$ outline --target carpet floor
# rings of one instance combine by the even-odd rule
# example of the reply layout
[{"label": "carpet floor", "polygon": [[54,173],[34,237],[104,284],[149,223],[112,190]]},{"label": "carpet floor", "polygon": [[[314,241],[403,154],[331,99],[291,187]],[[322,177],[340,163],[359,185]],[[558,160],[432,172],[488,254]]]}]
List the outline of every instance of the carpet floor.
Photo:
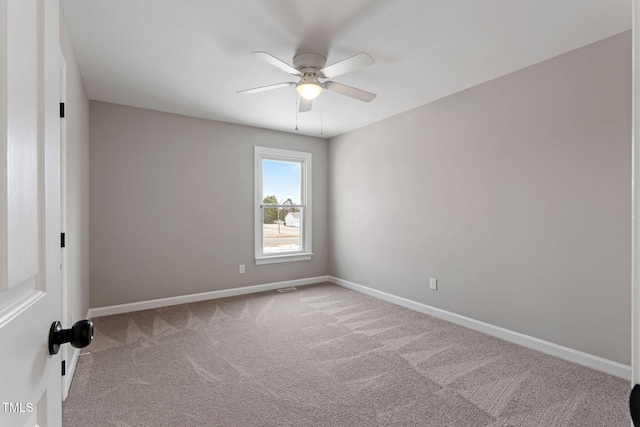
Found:
[{"label": "carpet floor", "polygon": [[485,426],[604,427],[629,426],[628,397],[630,382],[590,369],[331,284],[325,283],[301,287],[291,293],[268,292],[96,318],[94,341],[79,359],[68,399],[63,403],[63,426],[83,426],[240,426],[352,426]]}]

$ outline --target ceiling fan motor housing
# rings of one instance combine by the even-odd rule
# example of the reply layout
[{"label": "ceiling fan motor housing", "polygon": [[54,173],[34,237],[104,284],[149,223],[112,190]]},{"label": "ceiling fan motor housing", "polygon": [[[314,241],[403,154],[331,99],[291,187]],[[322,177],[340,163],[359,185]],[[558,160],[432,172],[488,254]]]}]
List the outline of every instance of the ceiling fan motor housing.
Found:
[{"label": "ceiling fan motor housing", "polygon": [[326,62],[326,58],[318,54],[312,53],[303,53],[296,55],[293,59],[293,67],[300,71],[303,74],[317,74],[317,72],[325,66]]}]

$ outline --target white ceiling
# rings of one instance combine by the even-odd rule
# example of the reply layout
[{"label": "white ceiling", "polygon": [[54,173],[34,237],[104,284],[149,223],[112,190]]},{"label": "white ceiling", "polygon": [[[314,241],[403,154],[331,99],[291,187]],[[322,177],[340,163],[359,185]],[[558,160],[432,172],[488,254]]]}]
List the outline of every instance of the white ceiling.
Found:
[{"label": "white ceiling", "polygon": [[326,91],[317,99],[311,112],[298,114],[298,133],[320,137],[321,122],[324,137],[329,138],[397,114],[631,28],[631,0],[211,0],[61,0],[63,9],[89,99],[289,132],[296,132],[295,88],[291,87],[248,95],[236,94],[239,90],[294,80],[292,76],[252,55],[251,51],[266,51],[290,64],[295,53],[308,52],[324,54],[330,64],[365,51],[376,60],[374,65],[332,79],[379,95],[369,104]]}]

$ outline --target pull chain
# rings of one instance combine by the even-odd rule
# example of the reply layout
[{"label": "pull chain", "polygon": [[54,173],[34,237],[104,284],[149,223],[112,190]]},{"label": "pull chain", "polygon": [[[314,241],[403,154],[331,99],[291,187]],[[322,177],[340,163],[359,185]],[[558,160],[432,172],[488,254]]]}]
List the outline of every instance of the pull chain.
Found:
[{"label": "pull chain", "polygon": [[295,130],[298,131],[298,99],[297,92],[294,92],[294,99],[295,111],[296,119],[295,117],[296,125]]}]

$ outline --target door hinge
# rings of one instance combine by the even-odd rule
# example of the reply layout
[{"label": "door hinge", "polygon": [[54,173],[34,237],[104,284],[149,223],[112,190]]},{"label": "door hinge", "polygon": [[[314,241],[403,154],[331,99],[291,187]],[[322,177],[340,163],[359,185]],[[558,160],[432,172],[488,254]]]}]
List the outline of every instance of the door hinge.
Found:
[{"label": "door hinge", "polygon": [[65,117],[65,103],[61,102],[60,105],[60,117],[63,118]]},{"label": "door hinge", "polygon": [[62,360],[61,366],[61,370],[62,376],[65,376],[66,374],[66,361],[64,360]]},{"label": "door hinge", "polygon": [[65,233],[61,233],[61,247],[64,248],[66,247],[66,244]]}]

